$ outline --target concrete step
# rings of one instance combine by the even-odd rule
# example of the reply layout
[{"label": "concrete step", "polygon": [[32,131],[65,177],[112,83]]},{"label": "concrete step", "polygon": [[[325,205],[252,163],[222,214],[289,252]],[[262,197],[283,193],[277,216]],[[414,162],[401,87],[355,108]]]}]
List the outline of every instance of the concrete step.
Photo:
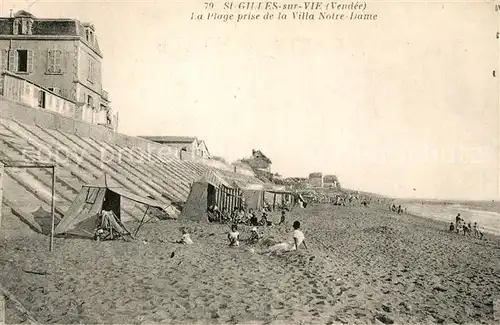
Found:
[{"label": "concrete step", "polygon": [[102,170],[115,175],[115,178],[119,179],[120,183],[127,188],[142,195],[156,197],[161,197],[161,193],[147,183],[148,181],[131,173],[116,161],[109,161],[101,159],[100,152],[83,141],[77,135],[65,134],[60,133],[61,135],[66,137],[71,141],[82,148],[83,148],[90,154],[85,157],[96,166],[101,166]]},{"label": "concrete step", "polygon": [[[23,137],[30,138],[30,144],[47,152],[49,152],[55,148],[65,150],[66,148],[60,145],[54,144],[47,144],[47,141],[41,138],[42,134],[47,134],[43,129],[38,127],[36,128],[31,127],[30,129],[23,125],[12,121],[11,130],[19,136]],[[94,169],[86,170],[79,163],[79,162],[72,154],[65,160],[59,160],[58,165],[68,171],[81,182],[87,183],[92,181],[99,176],[94,176],[90,171]],[[36,130],[38,131],[37,135],[30,130]]]},{"label": "concrete step", "polygon": [[12,212],[11,208],[4,203],[2,206],[2,218],[0,228],[0,235],[2,238],[11,239],[29,236],[34,235],[35,231]]},{"label": "concrete step", "polygon": [[3,183],[4,188],[3,195],[20,207],[24,212],[31,213],[35,211],[40,207],[46,209],[50,209],[50,205],[43,201],[32,193],[28,191],[15,180],[7,174],[4,174]]}]

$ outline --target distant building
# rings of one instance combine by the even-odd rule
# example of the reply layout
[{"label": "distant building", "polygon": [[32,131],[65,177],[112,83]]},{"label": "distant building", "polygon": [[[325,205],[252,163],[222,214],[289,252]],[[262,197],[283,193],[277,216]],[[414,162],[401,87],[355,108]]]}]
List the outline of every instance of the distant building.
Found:
[{"label": "distant building", "polygon": [[182,153],[182,149],[187,152],[193,156],[206,158],[210,158],[210,153],[204,141],[200,140],[195,137],[173,136],[139,136],[142,138],[158,143],[166,145],[180,149]]},{"label": "distant building", "polygon": [[336,175],[325,175],[323,178],[323,186],[327,188],[335,188],[339,187],[339,184],[338,179]]},{"label": "distant building", "polygon": [[261,170],[266,172],[271,173],[271,167],[272,163],[270,159],[259,150],[252,150],[252,155],[250,158],[242,159],[241,162],[245,163],[251,167],[251,168]]},{"label": "distant building", "polygon": [[[71,112],[66,109],[58,112],[93,124],[102,124],[116,128],[117,118],[113,113],[109,105],[108,93],[103,89],[101,70],[103,56],[100,50],[94,26],[88,23],[82,23],[75,19],[53,19],[37,18],[25,10],[20,10],[11,17],[0,17],[0,58],[2,74],[1,89],[3,95],[10,99],[21,101],[25,104],[45,109],[53,107],[70,107],[71,105],[54,104],[51,100],[58,102],[67,101],[73,104]],[[24,79],[26,83],[17,81]],[[30,92],[36,88],[36,92]]]},{"label": "distant building", "polygon": [[323,187],[323,174],[320,172],[315,172],[310,174],[309,175],[309,181],[313,187]]}]

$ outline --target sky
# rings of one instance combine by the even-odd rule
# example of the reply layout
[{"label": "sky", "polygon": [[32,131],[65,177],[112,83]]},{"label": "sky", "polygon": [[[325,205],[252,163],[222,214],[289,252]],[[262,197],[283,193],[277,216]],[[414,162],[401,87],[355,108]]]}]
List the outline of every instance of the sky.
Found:
[{"label": "sky", "polygon": [[[204,12],[204,1],[49,1],[39,0],[29,9],[37,18],[66,17],[93,23],[104,58],[103,81],[114,107],[119,113],[119,131],[131,135],[172,135],[195,136],[205,141],[212,155],[222,156],[231,161],[251,155],[251,149],[261,149],[273,162],[272,171],[288,177],[306,177],[311,171],[337,175],[344,187],[400,197],[463,199],[499,199],[499,79],[492,76],[499,63],[498,41],[495,37],[499,19],[491,2],[463,2],[373,1],[367,3],[367,12],[378,13],[377,21],[313,21],[284,20],[227,22],[190,20],[191,14]],[[3,0],[3,14],[25,8],[28,2]],[[215,6],[222,7],[222,1],[215,1]]]}]

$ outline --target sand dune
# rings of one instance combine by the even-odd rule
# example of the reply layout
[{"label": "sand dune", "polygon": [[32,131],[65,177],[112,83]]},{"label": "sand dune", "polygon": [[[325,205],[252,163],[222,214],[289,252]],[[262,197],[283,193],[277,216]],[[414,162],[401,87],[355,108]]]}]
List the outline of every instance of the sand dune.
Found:
[{"label": "sand dune", "polygon": [[[489,236],[484,241],[445,232],[446,225],[437,221],[408,216],[393,215],[381,208],[316,206],[309,209],[294,211],[288,218],[289,225],[264,229],[264,236],[278,242],[286,238],[286,232],[294,219],[301,220],[310,249],[273,256],[251,254],[244,245],[236,248],[228,247],[225,241],[227,226],[187,224],[175,220],[146,225],[139,234],[147,243],[140,240],[131,242],[97,242],[73,239],[56,239],[56,252],[47,253],[47,237],[37,236],[1,241],[0,280],[26,307],[40,323],[169,323],[173,324],[220,323],[348,323],[491,323],[493,319],[493,299],[500,296],[500,246],[498,238]],[[167,242],[180,236],[179,226],[189,226],[195,245],[188,247]],[[22,317],[8,303],[7,322],[23,322]],[[47,271],[47,275],[28,274],[22,270]],[[243,237],[250,227],[242,227]]]}]

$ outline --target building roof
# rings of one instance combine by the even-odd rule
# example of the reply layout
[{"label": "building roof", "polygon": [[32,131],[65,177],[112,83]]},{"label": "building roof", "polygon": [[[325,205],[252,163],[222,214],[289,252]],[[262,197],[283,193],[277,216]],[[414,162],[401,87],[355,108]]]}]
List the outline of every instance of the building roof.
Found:
[{"label": "building roof", "polygon": [[[14,17],[0,17],[0,35],[13,35],[13,19],[26,17],[33,19],[32,34],[28,35],[14,35],[17,36],[24,36],[31,37],[39,35],[40,36],[70,36],[79,37],[85,40],[85,27],[88,26],[94,29],[94,27],[87,23],[83,23],[76,19],[66,18],[62,19],[52,18],[37,18],[30,13],[24,10],[20,10],[14,14]],[[92,46],[94,48],[101,54],[96,37],[94,35],[94,42]]]},{"label": "building roof", "polygon": [[271,160],[260,150],[254,150],[253,148],[252,153],[252,159],[255,155],[259,155],[261,159],[262,159],[267,162],[267,163],[272,164]]},{"label": "building roof", "polygon": [[192,143],[197,140],[197,145],[199,144],[198,139],[195,137],[179,136],[138,136],[141,138],[152,141],[156,142],[167,143]]},{"label": "building roof", "polygon": [[34,15],[25,10],[20,10],[16,12],[13,16],[16,18],[20,17],[24,17],[33,18],[34,20],[35,16]]}]

